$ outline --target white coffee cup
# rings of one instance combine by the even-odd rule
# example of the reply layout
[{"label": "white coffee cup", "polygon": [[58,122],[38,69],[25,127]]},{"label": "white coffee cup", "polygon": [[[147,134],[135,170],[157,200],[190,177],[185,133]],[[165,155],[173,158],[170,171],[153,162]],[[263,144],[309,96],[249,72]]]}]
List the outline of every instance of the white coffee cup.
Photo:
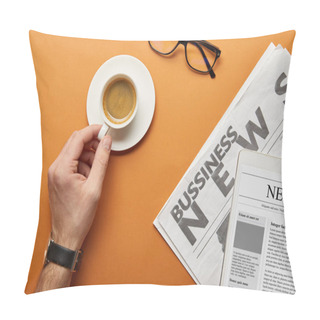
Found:
[{"label": "white coffee cup", "polygon": [[[106,82],[100,95],[99,106],[100,114],[104,122],[102,126],[98,135],[98,139],[100,140],[108,133],[111,128],[113,129],[120,130],[124,128],[130,124],[134,118],[137,112],[138,106],[138,94],[136,86],[134,82],[128,75],[124,74],[116,74],[109,78]],[[111,86],[115,83],[122,79],[128,81],[132,86],[135,92],[135,105],[131,110],[128,115],[123,118],[115,118],[110,114],[108,112],[108,117],[106,116],[104,108],[104,102],[105,94],[109,86]]]}]

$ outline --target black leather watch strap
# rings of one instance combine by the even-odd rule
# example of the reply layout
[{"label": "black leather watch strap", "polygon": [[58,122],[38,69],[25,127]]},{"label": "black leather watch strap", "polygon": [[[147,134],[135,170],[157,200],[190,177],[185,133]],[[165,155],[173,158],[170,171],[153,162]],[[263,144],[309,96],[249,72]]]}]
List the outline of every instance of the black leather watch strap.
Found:
[{"label": "black leather watch strap", "polygon": [[59,265],[69,269],[74,272],[78,270],[79,268],[81,258],[83,253],[82,250],[78,250],[74,251],[70,249],[64,247],[56,243],[51,239],[50,239],[47,251],[46,258],[46,262],[52,262]]}]

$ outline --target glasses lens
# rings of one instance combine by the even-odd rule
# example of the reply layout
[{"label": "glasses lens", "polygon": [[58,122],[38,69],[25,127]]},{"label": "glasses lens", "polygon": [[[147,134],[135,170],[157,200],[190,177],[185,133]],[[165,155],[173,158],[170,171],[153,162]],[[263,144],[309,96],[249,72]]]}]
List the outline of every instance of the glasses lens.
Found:
[{"label": "glasses lens", "polygon": [[166,54],[170,53],[174,50],[177,45],[178,41],[150,41],[150,44],[154,50],[158,51],[159,53]]},{"label": "glasses lens", "polygon": [[187,56],[187,60],[190,66],[195,69],[201,72],[208,72],[213,66],[216,60],[216,54],[215,52],[210,50],[204,46],[196,42],[188,42],[186,52]]}]

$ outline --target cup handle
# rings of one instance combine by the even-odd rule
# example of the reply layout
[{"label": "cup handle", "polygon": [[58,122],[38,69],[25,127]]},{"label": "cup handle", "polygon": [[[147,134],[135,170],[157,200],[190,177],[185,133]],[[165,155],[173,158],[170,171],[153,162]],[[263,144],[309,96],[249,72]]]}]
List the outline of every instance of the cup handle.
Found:
[{"label": "cup handle", "polygon": [[111,127],[109,127],[104,123],[100,130],[98,134],[98,137],[97,137],[99,141],[109,132],[110,128]]}]

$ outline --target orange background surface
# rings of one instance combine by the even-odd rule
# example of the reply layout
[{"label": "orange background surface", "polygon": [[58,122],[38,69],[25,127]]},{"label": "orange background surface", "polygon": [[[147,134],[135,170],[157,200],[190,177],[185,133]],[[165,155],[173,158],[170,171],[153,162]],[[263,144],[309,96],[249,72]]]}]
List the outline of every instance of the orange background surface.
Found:
[{"label": "orange background surface", "polygon": [[211,79],[209,75],[201,75],[191,70],[186,63],[183,46],[180,46],[172,56],[165,58],[153,52],[146,41],[119,41],[84,39],[53,36],[30,31],[30,40],[36,74],[41,114],[41,121],[43,156],[43,166],[41,186],[39,225],[25,293],[33,293],[44,262],[44,257],[51,229],[47,182],[47,172],[50,165],[56,158],[72,132],[87,126],[86,105],[87,94],[92,78],[100,66],[111,57],[122,54],[132,55],[142,61],[148,69],[153,79],[156,96],[155,114],[149,130],[143,139],[132,149],[122,152],[112,152],[99,205],[93,225],[83,245],[84,254],[80,270],[73,275],[72,285],[140,283],[175,285],[195,284],[193,280],[153,225],[154,220],[189,166],[270,43],[280,44],[291,52],[295,33],[291,31],[263,37],[245,39],[215,40],[211,42],[221,49],[222,53],[214,68],[217,78]]}]

